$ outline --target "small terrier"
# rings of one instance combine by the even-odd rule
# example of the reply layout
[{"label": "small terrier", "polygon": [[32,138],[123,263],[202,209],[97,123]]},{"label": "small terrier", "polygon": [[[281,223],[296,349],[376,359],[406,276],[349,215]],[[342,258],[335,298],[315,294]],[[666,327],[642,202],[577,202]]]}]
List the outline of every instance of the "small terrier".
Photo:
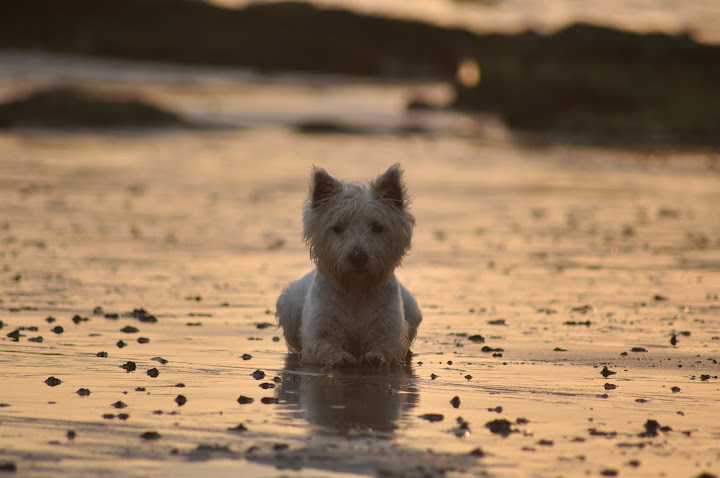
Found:
[{"label": "small terrier", "polygon": [[416,221],[409,210],[409,202],[399,163],[369,183],[345,182],[335,179],[323,169],[313,167],[309,194],[303,208],[303,235],[316,269],[289,285],[277,299],[276,314],[290,352],[299,353],[302,361],[330,367],[363,363],[379,366],[401,364],[406,360],[410,345],[415,338],[422,316],[414,298],[396,278],[394,272],[411,246],[412,229]]}]

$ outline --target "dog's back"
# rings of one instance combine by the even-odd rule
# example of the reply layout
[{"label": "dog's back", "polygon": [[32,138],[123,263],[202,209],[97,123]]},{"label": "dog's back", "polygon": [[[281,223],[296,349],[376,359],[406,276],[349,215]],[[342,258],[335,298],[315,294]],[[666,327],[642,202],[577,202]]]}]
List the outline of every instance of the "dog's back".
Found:
[{"label": "dog's back", "polygon": [[293,353],[299,353],[301,349],[300,327],[302,319],[302,312],[307,292],[313,280],[315,273],[315,269],[302,278],[291,283],[283,292],[277,300],[276,309],[276,317],[278,318],[279,324],[283,329],[285,338],[289,351]]},{"label": "dog's back", "polygon": [[408,343],[412,343],[416,337],[418,328],[422,320],[422,315],[416,301],[412,295],[402,284],[398,282],[400,288],[404,311],[404,317],[408,324]]}]

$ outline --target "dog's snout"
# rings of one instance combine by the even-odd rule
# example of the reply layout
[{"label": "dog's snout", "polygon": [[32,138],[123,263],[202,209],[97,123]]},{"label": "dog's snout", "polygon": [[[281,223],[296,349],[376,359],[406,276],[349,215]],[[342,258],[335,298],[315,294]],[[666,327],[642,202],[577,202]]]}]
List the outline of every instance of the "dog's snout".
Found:
[{"label": "dog's snout", "polygon": [[361,249],[355,247],[350,253],[348,258],[351,265],[355,268],[359,269],[365,266],[369,258],[367,254]]}]

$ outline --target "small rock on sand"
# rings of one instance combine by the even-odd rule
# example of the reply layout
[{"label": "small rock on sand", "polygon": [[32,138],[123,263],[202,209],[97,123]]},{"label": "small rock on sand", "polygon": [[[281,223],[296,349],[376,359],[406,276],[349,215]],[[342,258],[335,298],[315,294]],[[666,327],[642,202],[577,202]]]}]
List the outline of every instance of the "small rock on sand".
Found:
[{"label": "small rock on sand", "polygon": [[611,375],[617,374],[617,372],[610,370],[609,370],[607,366],[604,366],[602,371],[600,372],[603,377],[607,377]]},{"label": "small rock on sand", "polygon": [[127,372],[131,372],[136,370],[136,363],[131,361],[129,361],[119,367],[122,368],[126,370]]},{"label": "small rock on sand", "polygon": [[161,436],[158,432],[154,431],[148,431],[141,434],[140,437],[141,438],[145,440],[156,440],[160,438],[161,438]]},{"label": "small rock on sand", "polygon": [[505,419],[497,419],[486,423],[486,427],[491,431],[491,433],[500,435],[506,437],[515,431],[511,427],[512,423]]},{"label": "small rock on sand", "polygon": [[420,414],[419,418],[432,422],[435,422],[444,420],[444,415],[435,413],[429,413],[421,415]]},{"label": "small rock on sand", "polygon": [[137,318],[140,322],[153,323],[157,322],[157,318],[153,315],[149,313],[144,309],[140,308],[141,309],[134,309],[132,313],[132,317]]}]

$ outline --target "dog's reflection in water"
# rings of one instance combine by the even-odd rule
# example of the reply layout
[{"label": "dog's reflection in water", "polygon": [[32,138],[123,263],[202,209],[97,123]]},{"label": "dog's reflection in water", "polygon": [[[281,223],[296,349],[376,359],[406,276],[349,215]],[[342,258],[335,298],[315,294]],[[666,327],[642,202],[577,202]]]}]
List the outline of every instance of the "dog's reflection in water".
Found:
[{"label": "dog's reflection in water", "polygon": [[317,366],[300,363],[297,354],[288,354],[278,392],[279,401],[288,405],[293,415],[306,419],[309,423],[318,427],[317,433],[359,436],[370,434],[380,437],[391,437],[394,430],[399,427],[399,423],[417,404],[419,397],[415,387],[415,379],[410,365],[380,371],[376,368],[356,366],[342,369],[331,374],[323,373]]}]

